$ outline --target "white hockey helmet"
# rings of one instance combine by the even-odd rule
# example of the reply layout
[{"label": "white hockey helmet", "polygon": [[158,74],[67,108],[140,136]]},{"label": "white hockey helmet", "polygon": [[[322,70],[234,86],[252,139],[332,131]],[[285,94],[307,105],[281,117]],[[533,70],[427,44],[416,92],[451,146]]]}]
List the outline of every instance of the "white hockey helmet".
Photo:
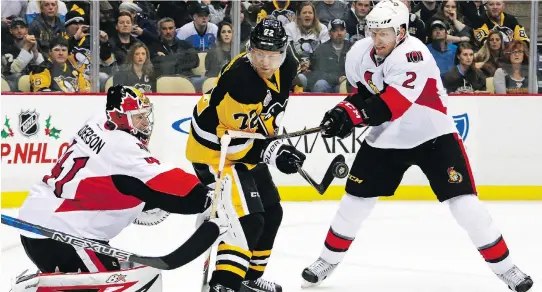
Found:
[{"label": "white hockey helmet", "polygon": [[[409,11],[405,4],[398,0],[382,0],[376,5],[366,17],[367,29],[369,30],[377,28],[393,28],[396,34],[396,45],[400,42],[408,35]],[[400,29],[403,25],[405,32],[404,36],[400,36]]]}]

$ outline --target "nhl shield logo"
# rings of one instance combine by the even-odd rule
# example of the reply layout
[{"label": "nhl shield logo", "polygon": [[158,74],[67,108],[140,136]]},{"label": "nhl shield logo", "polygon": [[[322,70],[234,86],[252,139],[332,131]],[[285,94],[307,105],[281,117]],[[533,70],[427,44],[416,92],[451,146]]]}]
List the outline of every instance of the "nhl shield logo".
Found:
[{"label": "nhl shield logo", "polygon": [[39,123],[38,125],[39,114],[35,111],[37,110],[32,111],[28,110],[29,111],[24,111],[20,113],[19,118],[19,128],[21,133],[25,136],[29,137],[37,134],[39,130]]},{"label": "nhl shield logo", "polygon": [[464,113],[464,114],[453,116],[454,121],[459,134],[463,141],[465,141],[468,135],[469,131],[469,118],[467,113]]}]

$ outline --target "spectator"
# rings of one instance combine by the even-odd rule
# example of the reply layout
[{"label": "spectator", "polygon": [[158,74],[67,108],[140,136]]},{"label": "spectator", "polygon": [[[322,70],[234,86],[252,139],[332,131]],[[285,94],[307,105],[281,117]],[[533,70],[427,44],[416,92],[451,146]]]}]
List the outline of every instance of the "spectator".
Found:
[{"label": "spectator", "polygon": [[352,1],[351,8],[347,15],[346,22],[346,30],[348,34],[348,38],[350,42],[354,43],[358,40],[365,38],[365,32],[366,22],[365,18],[371,9],[371,0],[358,0],[356,1]]},{"label": "spectator", "polygon": [[495,30],[490,32],[488,37],[481,49],[475,54],[476,67],[482,70],[486,77],[493,77],[496,69],[499,67],[499,63],[501,59],[504,55],[504,46],[503,33]]},{"label": "spectator", "polygon": [[495,71],[494,78],[494,82],[495,92],[503,94],[516,93],[529,93],[528,89],[529,77],[528,75],[529,71],[529,62],[528,47],[525,42],[515,40],[509,43],[502,60],[500,68]]},{"label": "spectator", "polygon": [[296,16],[295,7],[297,3],[293,3],[289,0],[274,0],[265,3],[264,8],[268,16],[270,16],[280,21],[285,26],[291,22],[295,22]]},{"label": "spectator", "polygon": [[186,24],[192,22],[191,15],[189,12],[190,1],[180,1],[176,0],[174,1],[161,1],[159,5],[158,4],[157,15],[158,19],[160,19],[168,17],[173,19],[177,27],[181,27]]},{"label": "spectator", "polygon": [[[425,24],[418,15],[414,14],[415,13],[410,13],[409,16],[409,21],[408,28],[409,34],[419,39],[424,43],[426,43],[427,36],[425,26]],[[409,0],[401,0],[407,7],[409,9],[409,13],[411,10],[411,5]]]},{"label": "spectator", "polygon": [[[289,23],[285,28],[289,41],[293,43],[293,47],[297,55],[299,55],[301,59],[305,59],[304,64],[307,64],[307,61],[310,57],[318,45],[329,40],[329,35],[327,27],[320,22],[314,6],[311,2],[303,2],[301,5],[295,22]],[[302,70],[308,69],[309,64],[303,66]]]},{"label": "spectator", "polygon": [[116,20],[114,13],[115,15],[112,5],[107,1],[100,1],[100,30],[104,31],[108,36],[111,36],[116,34],[117,33],[116,28],[117,18]]},{"label": "spectator", "polygon": [[33,92],[44,91],[67,92],[90,92],[90,85],[83,75],[78,72],[68,61],[68,41],[59,36],[49,41],[50,49],[49,54],[51,58],[39,65],[33,66],[30,75],[30,79],[31,87]]},{"label": "spectator", "polygon": [[12,37],[2,43],[2,74],[10,84],[12,88],[16,88],[17,81],[20,76],[29,74],[30,70],[29,65],[38,65],[45,61],[43,57],[38,51],[36,38],[32,35],[29,35],[27,26],[23,19],[19,17],[9,17],[10,28],[9,32]]},{"label": "spectator", "polygon": [[454,45],[447,42],[447,24],[443,20],[436,18],[432,18],[435,19],[431,22],[429,31],[430,35],[428,38],[429,43],[427,46],[429,50],[433,56],[441,72],[441,76],[450,70],[454,65],[454,63],[457,46]]},{"label": "spectator", "polygon": [[213,23],[209,23],[209,19],[210,11],[208,5],[195,3],[190,6],[191,14],[194,22],[185,24],[181,28],[177,30],[177,38],[187,41],[195,47],[197,51],[203,52],[208,50],[216,41],[218,27]]},{"label": "spectator", "polygon": [[[89,25],[87,25],[86,19],[76,10],[67,12],[65,25],[69,48],[69,55],[68,59],[71,64],[79,73],[84,75],[87,80],[90,81],[90,66],[91,59],[89,31]],[[112,48],[108,40],[108,35],[103,31],[99,31],[100,47],[99,45],[101,65],[109,66],[114,63],[115,59],[112,53]],[[101,84],[105,83],[108,77],[105,73],[101,73],[100,76]]]},{"label": "spectator", "polygon": [[218,76],[223,66],[229,63],[231,59],[231,44],[233,36],[233,32],[232,25],[227,22],[221,22],[219,25],[219,35],[216,44],[208,52],[205,61],[205,66],[207,71],[205,76],[214,77]]},{"label": "spectator", "polygon": [[156,91],[156,79],[154,75],[153,66],[150,60],[150,56],[148,48],[142,42],[136,42],[130,49],[127,56],[127,60],[125,64],[113,77],[113,84],[122,84],[126,86],[132,86],[137,88],[142,91],[147,93]]},{"label": "spectator", "polygon": [[12,0],[10,1],[1,1],[1,8],[0,10],[1,14],[2,22],[5,22],[8,26],[8,28],[11,24],[9,19],[7,18],[14,15],[18,17],[22,17],[24,16],[24,12],[23,11],[25,6],[28,1],[29,0]]},{"label": "spectator", "polygon": [[111,37],[110,41],[112,46],[112,50],[118,65],[122,65],[125,64],[126,56],[129,50],[134,44],[139,43],[139,41],[133,36],[131,34],[133,30],[132,21],[132,16],[127,12],[120,12],[120,13],[117,19],[117,23],[116,27],[117,33]]},{"label": "spectator", "polygon": [[326,24],[335,19],[347,19],[348,14],[348,8],[346,4],[342,1],[328,0],[321,0],[323,1],[318,1],[314,3],[315,9],[315,14],[318,15],[319,19],[322,23],[326,23]]},{"label": "spectator", "polygon": [[160,41],[153,44],[153,45],[150,49],[150,54],[155,70],[155,76],[168,75],[181,75],[187,77],[191,77],[191,81],[197,86],[203,83],[204,79],[199,76],[193,76],[191,69],[198,67],[200,62],[197,52],[193,46],[189,43],[175,38],[175,24],[172,18],[164,18],[158,22],[160,29]]},{"label": "spectator", "polygon": [[142,10],[137,4],[129,2],[124,2],[120,4],[119,9],[120,13],[125,12],[129,13],[131,15],[133,24],[133,29],[132,33],[138,40],[143,42],[148,46],[154,42],[158,42],[158,32],[155,24],[153,20],[149,19],[147,15],[142,14]]},{"label": "spectator", "polygon": [[486,85],[485,76],[482,71],[476,68],[474,64],[474,54],[473,47],[467,42],[458,43],[458,47],[456,51],[456,57],[454,62],[456,66],[452,68],[449,72],[445,73],[442,79],[444,86],[449,93],[469,93],[486,91]]},{"label": "spectator", "polygon": [[446,0],[448,1],[443,1],[441,5],[437,14],[441,18],[445,19],[448,26],[447,37],[447,42],[454,44],[462,42],[468,42],[471,40],[472,28],[464,23],[464,18],[457,6],[456,0]]},{"label": "spectator", "polygon": [[38,50],[45,55],[49,52],[50,45],[50,41],[57,36],[65,34],[65,29],[63,21],[58,17],[58,0],[43,0],[39,2],[41,12],[29,25],[29,34],[36,36],[38,43]]},{"label": "spectator", "polygon": [[306,74],[298,74],[301,84],[305,88],[312,88],[312,92],[320,92],[335,93],[339,92],[339,88],[341,83],[346,80],[345,69],[345,61],[346,55],[353,43],[346,40],[346,23],[340,19],[336,19],[329,23],[328,28],[330,37],[330,41],[322,44],[315,51],[311,58],[312,70]]},{"label": "spectator", "polygon": [[498,30],[504,33],[504,37],[505,45],[512,40],[529,41],[528,37],[523,26],[520,25],[515,16],[505,13],[504,11],[505,5],[503,0],[488,0],[486,4],[486,13],[480,17],[469,11],[470,15],[466,15],[470,20],[474,29],[474,37],[480,47],[488,36],[491,30]]},{"label": "spectator", "polygon": [[430,0],[428,1],[422,1],[417,5],[416,5],[412,11],[412,13],[416,14],[424,23],[430,23],[430,19],[438,12],[438,4],[436,0]]},{"label": "spectator", "polygon": [[[26,11],[25,18],[28,26],[30,26],[37,16],[43,13],[43,7],[44,1],[40,0],[29,0],[26,7]],[[66,5],[63,1],[58,0],[50,1],[51,2],[55,2],[55,6],[57,7],[57,12],[56,16],[58,16],[61,21],[64,21],[66,15],[68,11]]]},{"label": "spectator", "polygon": [[231,5],[228,5],[228,1],[226,0],[214,1],[209,0],[205,0],[201,2],[207,5],[208,5],[210,12],[209,18],[209,22],[213,23],[218,25],[221,21],[223,21],[225,17],[229,18],[231,7]]}]

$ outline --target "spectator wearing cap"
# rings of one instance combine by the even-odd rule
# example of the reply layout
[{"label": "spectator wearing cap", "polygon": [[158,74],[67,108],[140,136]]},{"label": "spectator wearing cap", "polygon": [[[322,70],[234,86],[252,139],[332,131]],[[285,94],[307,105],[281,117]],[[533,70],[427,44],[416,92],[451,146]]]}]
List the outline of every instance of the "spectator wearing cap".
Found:
[{"label": "spectator wearing cap", "polygon": [[322,23],[326,24],[335,19],[347,19],[348,15],[348,8],[346,4],[342,1],[328,0],[321,1],[316,1],[314,5],[315,5],[316,14],[317,14],[319,18]]},{"label": "spectator wearing cap", "polygon": [[[25,75],[30,72],[29,65],[40,65],[44,60],[43,56],[38,52],[36,36],[29,35],[27,26],[23,19],[19,17],[10,17],[10,28],[9,32],[11,36],[10,40],[2,43],[2,73],[6,79],[14,85],[21,75]],[[15,85],[11,88],[16,88]]]},{"label": "spectator wearing cap", "polygon": [[83,75],[78,72],[68,61],[68,41],[62,37],[59,36],[51,40],[49,52],[49,59],[38,66],[33,66],[30,76],[30,81],[32,92],[46,91],[65,92],[88,92],[90,89],[90,85]]},{"label": "spectator wearing cap", "polygon": [[[307,74],[307,86],[302,86],[310,88],[312,92],[318,92],[335,93],[339,92],[339,88],[341,83],[346,80],[345,65],[346,54],[350,49],[353,44],[346,39],[346,23],[341,19],[335,19],[328,24],[328,28],[330,41],[324,43],[319,46],[311,57],[311,62],[312,68],[311,72]],[[305,83],[303,77],[299,77],[301,84]]]},{"label": "spectator wearing cap", "polygon": [[38,43],[38,50],[45,55],[49,52],[50,42],[51,40],[59,35],[63,36],[65,33],[65,29],[63,21],[58,16],[58,0],[42,0],[40,4],[41,13],[29,25],[29,34],[36,36]]},{"label": "spectator wearing cap", "polygon": [[436,61],[437,65],[440,70],[441,76],[453,68],[457,46],[448,42],[447,39],[447,25],[442,19],[434,18],[430,25],[428,40],[429,44],[427,46]]},{"label": "spectator wearing cap", "polygon": [[207,51],[211,46],[215,44],[217,38],[218,28],[216,24],[209,22],[210,9],[209,9],[208,5],[201,3],[193,3],[190,7],[191,14],[193,19],[193,22],[185,24],[181,28],[177,29],[176,35],[178,39],[187,41],[197,50],[201,52]]},{"label": "spectator wearing cap", "polygon": [[346,28],[350,42],[354,43],[358,40],[365,38],[365,32],[366,22],[365,18],[372,8],[370,0],[358,0],[356,1],[352,1],[351,8],[348,14],[346,21]]},{"label": "spectator wearing cap", "polygon": [[142,10],[136,3],[128,2],[124,2],[119,5],[119,11],[129,13],[132,17],[133,28],[132,33],[136,38],[144,43],[149,46],[153,43],[158,41],[158,31],[156,26],[153,20],[149,19],[146,15],[142,14]]},{"label": "spectator wearing cap", "polygon": [[[65,22],[66,32],[66,37],[68,41],[69,53],[68,59],[71,64],[79,73],[83,74],[87,80],[90,80],[89,67],[91,60],[89,29],[86,19],[77,10],[73,10],[67,13]],[[101,65],[108,66],[113,65],[114,59],[111,45],[108,41],[108,34],[100,30],[100,47],[99,45]],[[107,79],[107,74],[101,76],[102,83]]]}]

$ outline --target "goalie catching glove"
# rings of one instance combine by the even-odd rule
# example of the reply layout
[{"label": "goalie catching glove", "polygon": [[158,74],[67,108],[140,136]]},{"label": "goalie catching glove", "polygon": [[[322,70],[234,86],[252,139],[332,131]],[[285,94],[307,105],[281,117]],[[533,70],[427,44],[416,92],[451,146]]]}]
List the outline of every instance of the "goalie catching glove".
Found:
[{"label": "goalie catching glove", "polygon": [[302,167],[306,157],[303,153],[298,150],[293,146],[279,140],[274,140],[268,144],[266,148],[262,154],[262,159],[264,163],[272,165],[276,167],[280,171],[286,174],[292,174],[297,172],[298,168]]}]

